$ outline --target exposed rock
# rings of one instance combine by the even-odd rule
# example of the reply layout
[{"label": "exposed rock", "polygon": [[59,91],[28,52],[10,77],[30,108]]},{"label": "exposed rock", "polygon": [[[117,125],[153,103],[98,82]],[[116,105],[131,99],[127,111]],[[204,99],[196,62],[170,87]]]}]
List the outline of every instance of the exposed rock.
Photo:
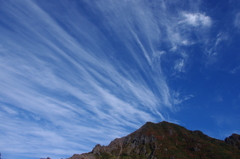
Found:
[{"label": "exposed rock", "polygon": [[99,144],[98,144],[93,148],[92,152],[93,154],[97,154],[100,155],[100,150],[101,152],[102,146]]},{"label": "exposed rock", "polygon": [[[234,158],[232,159],[239,158],[240,154],[240,150],[234,148],[229,146],[230,145],[234,146],[239,148],[239,143],[240,139],[239,135],[235,134],[225,139],[225,142],[215,139],[211,138],[204,134],[200,131],[190,131],[185,128],[172,123],[164,122],[159,123],[155,124],[150,122],[148,122],[139,129],[125,137],[119,138],[114,140],[107,146],[96,145],[91,152],[79,155],[74,155],[69,159],[154,159],[169,158],[173,159],[182,158],[195,158],[199,159],[204,158],[204,159],[217,158]],[[229,145],[225,144],[228,143]]]},{"label": "exposed rock", "polygon": [[172,135],[173,135],[173,132],[175,132],[171,129],[169,129],[169,134]]},{"label": "exposed rock", "polygon": [[239,149],[240,149],[240,135],[236,134],[232,134],[231,136],[226,138],[225,141],[226,143]]}]

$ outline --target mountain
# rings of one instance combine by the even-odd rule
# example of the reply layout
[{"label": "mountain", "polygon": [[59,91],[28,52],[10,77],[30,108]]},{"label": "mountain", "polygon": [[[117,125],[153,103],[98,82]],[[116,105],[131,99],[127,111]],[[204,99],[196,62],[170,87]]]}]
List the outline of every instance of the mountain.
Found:
[{"label": "mountain", "polygon": [[124,137],[116,139],[107,146],[96,145],[91,152],[82,154],[80,155],[76,154],[68,159],[193,159],[191,158],[198,159],[240,159],[239,139],[239,135],[235,134],[225,139],[225,141],[220,140],[212,138],[204,134],[200,130],[192,131],[188,130],[184,127],[164,121],[159,123],[154,123],[148,122],[139,129],[132,133]]},{"label": "mountain", "polygon": [[236,134],[232,134],[232,135],[224,140],[227,144],[231,145],[239,149],[240,149],[240,135]]}]

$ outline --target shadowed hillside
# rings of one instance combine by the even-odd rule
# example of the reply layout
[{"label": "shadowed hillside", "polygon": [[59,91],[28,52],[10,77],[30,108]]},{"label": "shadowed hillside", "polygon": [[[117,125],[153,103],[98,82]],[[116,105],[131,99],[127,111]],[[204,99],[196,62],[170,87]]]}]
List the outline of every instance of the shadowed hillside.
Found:
[{"label": "shadowed hillside", "polygon": [[215,139],[208,136],[197,130],[195,131],[191,131],[181,126],[171,123],[164,121],[156,124],[148,122],[139,129],[125,137],[120,138],[113,141],[107,146],[96,145],[91,152],[79,155],[76,154],[68,159],[188,159],[192,158],[197,159],[239,159],[240,154],[239,145],[239,135],[235,134],[225,139],[225,142],[221,140]]}]

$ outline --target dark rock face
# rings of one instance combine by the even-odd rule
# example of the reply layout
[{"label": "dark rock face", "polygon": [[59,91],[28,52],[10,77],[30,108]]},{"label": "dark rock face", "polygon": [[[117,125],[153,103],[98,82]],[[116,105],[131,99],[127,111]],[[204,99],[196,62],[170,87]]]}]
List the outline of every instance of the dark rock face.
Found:
[{"label": "dark rock face", "polygon": [[146,157],[149,158],[153,158],[153,154],[154,152],[157,148],[156,138],[152,135],[148,136],[143,134],[137,133],[131,136],[127,136],[124,141],[123,144],[124,145],[123,148],[128,150],[125,153],[129,155],[133,152],[137,154],[137,155],[141,155]]},{"label": "dark rock face", "polygon": [[240,135],[236,134],[232,134],[231,136],[226,138],[224,141],[228,144],[237,148],[240,149]]},{"label": "dark rock face", "polygon": [[217,158],[226,159],[239,159],[240,154],[240,150],[234,147],[239,147],[239,135],[235,134],[225,139],[225,142],[220,140],[214,139],[204,134],[200,131],[190,131],[185,128],[178,125],[166,122],[156,123],[158,124],[148,122],[139,129],[125,137],[119,138],[114,140],[107,146],[96,145],[91,152],[79,155],[75,155],[68,159],[160,159],[164,158],[179,159],[188,159],[192,158],[201,159],[219,159]]}]

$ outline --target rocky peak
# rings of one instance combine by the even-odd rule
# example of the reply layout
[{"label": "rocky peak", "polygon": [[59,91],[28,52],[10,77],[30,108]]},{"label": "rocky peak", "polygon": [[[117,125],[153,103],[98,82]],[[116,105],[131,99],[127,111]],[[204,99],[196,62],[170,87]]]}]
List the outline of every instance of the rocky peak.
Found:
[{"label": "rocky peak", "polygon": [[237,148],[240,149],[240,135],[236,134],[232,134],[231,136],[226,138],[224,141],[228,144]]},{"label": "rocky peak", "polygon": [[204,134],[200,130],[192,131],[188,130],[181,126],[171,123],[163,121],[165,122],[156,123],[148,122],[139,129],[132,133],[124,137],[115,139],[107,146],[96,145],[91,152],[79,155],[74,155],[69,159],[153,159],[170,158],[174,159],[179,158],[198,158],[196,159],[204,158],[208,159],[213,158],[238,158],[240,155],[240,150],[236,149],[239,145],[239,135],[235,134],[224,140],[226,142],[212,138]]}]

